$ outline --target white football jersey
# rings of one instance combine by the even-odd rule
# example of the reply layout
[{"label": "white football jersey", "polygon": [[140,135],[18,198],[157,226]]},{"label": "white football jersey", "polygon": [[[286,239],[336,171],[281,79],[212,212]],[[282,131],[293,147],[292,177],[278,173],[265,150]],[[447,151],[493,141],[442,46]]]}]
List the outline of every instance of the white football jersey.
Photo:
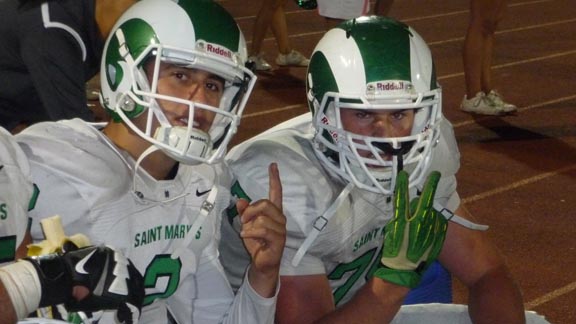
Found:
[{"label": "white football jersey", "polygon": [[28,228],[29,218],[27,214],[29,206],[34,203],[35,195],[35,190],[30,175],[30,170],[27,158],[21,150],[11,134],[4,129],[0,127],[0,263],[12,261],[15,259],[15,253],[23,238]]},{"label": "white football jersey", "polygon": [[[146,293],[140,323],[168,323],[169,312],[177,323],[218,323],[222,322],[255,323],[272,322],[276,298],[261,298],[246,284],[235,299],[218,260],[217,242],[219,238],[221,210],[230,203],[229,189],[218,185],[213,167],[207,165],[193,166],[180,165],[174,180],[157,181],[140,168],[135,170],[135,161],[126,153],[118,149],[97,129],[78,119],[68,121],[41,123],[32,126],[16,137],[30,160],[33,178],[40,191],[40,198],[30,214],[33,220],[31,232],[35,242],[45,239],[38,222],[43,218],[60,214],[66,235],[85,234],[94,245],[106,244],[119,250],[134,263],[144,278]],[[200,217],[202,204],[217,191],[214,210],[205,217]],[[106,312],[99,323],[113,323],[113,312]]]},{"label": "white football jersey", "polygon": [[[281,275],[287,276],[296,275],[326,274],[330,282],[336,304],[345,303],[368,280],[379,263],[384,227],[392,217],[391,197],[386,197],[357,188],[353,188],[336,210],[335,214],[327,220],[321,217],[333,204],[346,185],[342,179],[326,170],[316,156],[317,152],[312,148],[312,134],[300,131],[307,127],[287,123],[288,129],[275,129],[237,146],[228,154],[227,159],[236,181],[232,187],[232,194],[252,200],[266,198],[268,193],[268,164],[277,162],[283,187],[283,210],[287,218],[287,241],[282,260]],[[456,189],[455,174],[459,167],[459,155],[452,128],[448,121],[443,121],[441,136],[436,148],[430,170],[440,171],[442,175],[434,201],[451,210],[456,209],[460,202]],[[221,261],[234,288],[240,284],[243,272],[249,261],[237,234],[239,223],[234,210],[228,210],[222,225],[222,239],[220,243]],[[297,266],[291,264],[303,243],[315,227],[321,230]],[[415,189],[411,196],[416,197]]]}]

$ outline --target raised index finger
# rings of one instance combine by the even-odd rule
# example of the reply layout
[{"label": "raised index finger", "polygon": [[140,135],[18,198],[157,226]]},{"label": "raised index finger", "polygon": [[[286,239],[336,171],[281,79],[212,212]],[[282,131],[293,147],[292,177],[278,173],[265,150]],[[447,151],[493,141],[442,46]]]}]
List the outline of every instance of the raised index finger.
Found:
[{"label": "raised index finger", "polygon": [[276,163],[271,163],[269,166],[269,200],[280,210],[282,210],[282,186],[279,173],[278,167]]}]

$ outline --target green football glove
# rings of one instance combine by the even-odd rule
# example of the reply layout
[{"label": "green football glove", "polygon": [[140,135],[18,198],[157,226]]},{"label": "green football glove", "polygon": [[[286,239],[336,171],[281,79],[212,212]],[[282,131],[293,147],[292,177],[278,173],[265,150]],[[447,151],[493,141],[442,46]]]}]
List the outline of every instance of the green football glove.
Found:
[{"label": "green football glove", "polygon": [[380,266],[375,272],[374,276],[395,284],[411,288],[417,287],[424,272],[433,261],[438,257],[443,244],[447,228],[447,220],[433,208],[434,195],[440,178],[440,173],[435,171],[430,174],[420,197],[409,202],[408,175],[405,171],[400,171],[397,177],[396,182],[394,201],[394,218],[385,226],[385,235]]}]

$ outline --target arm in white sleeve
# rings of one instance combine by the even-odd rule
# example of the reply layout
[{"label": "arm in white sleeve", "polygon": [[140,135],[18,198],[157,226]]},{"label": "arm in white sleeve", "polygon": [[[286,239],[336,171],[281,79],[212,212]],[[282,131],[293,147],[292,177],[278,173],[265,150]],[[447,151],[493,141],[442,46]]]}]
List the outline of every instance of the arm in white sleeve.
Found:
[{"label": "arm in white sleeve", "polygon": [[236,295],[224,323],[274,323],[277,297],[280,286],[279,282],[274,296],[269,298],[261,297],[258,293],[254,291],[250,284],[247,276],[245,276],[243,283]]},{"label": "arm in white sleeve", "polygon": [[205,250],[204,257],[198,267],[195,278],[197,286],[197,297],[194,301],[193,314],[193,323],[273,323],[275,311],[277,295],[279,288],[279,283],[275,296],[270,298],[265,298],[258,295],[249,284],[246,276],[236,295],[234,295],[225,275],[222,267],[215,253],[209,253]]}]

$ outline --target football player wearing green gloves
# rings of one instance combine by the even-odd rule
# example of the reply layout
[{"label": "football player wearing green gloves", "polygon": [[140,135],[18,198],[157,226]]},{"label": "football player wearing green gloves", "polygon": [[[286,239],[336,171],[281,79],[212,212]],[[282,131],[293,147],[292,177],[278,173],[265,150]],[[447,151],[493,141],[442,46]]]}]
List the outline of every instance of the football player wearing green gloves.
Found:
[{"label": "football player wearing green gloves", "polygon": [[[470,296],[468,310],[474,323],[524,323],[524,311],[520,291],[512,279],[502,256],[476,224],[472,223],[456,191],[456,173],[459,167],[459,154],[451,124],[441,114],[441,89],[438,85],[430,50],[418,33],[403,23],[382,17],[370,16],[347,21],[326,33],[317,45],[312,55],[306,78],[308,103],[311,113],[286,122],[234,148],[226,157],[236,178],[231,189],[237,196],[255,200],[265,197],[268,180],[267,165],[275,161],[282,172],[283,211],[287,219],[287,237],[280,271],[281,283],[276,312],[276,323],[387,323],[395,316],[411,288],[417,285],[424,270],[436,259],[469,288]],[[237,234],[238,221],[232,209],[222,224],[221,259],[232,283],[238,285],[248,262]]]}]

